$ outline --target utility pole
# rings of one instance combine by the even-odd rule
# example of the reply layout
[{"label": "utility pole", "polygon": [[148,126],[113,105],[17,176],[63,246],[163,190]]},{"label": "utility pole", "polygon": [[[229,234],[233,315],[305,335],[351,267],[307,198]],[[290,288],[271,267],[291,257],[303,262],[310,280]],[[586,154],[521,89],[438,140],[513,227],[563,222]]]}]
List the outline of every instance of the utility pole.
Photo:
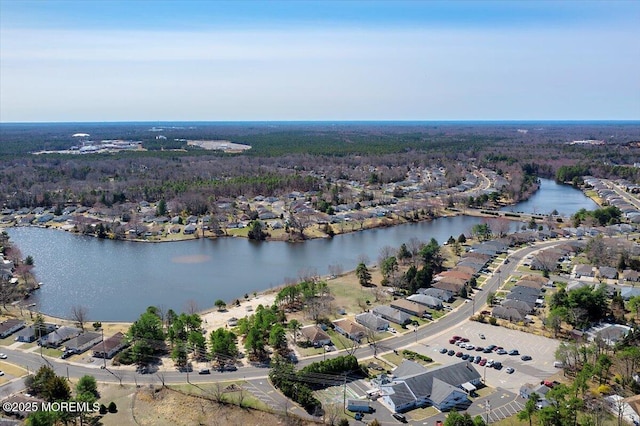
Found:
[{"label": "utility pole", "polygon": [[104,330],[105,329],[101,328],[102,337],[103,359],[103,368],[106,369],[106,353],[104,335]]},{"label": "utility pole", "polygon": [[343,412],[346,413],[346,380],[347,374],[345,371],[344,375],[344,379],[343,398]]},{"label": "utility pole", "polygon": [[486,424],[488,425],[490,420],[490,416],[491,408],[490,402],[491,401],[487,400],[486,407]]}]

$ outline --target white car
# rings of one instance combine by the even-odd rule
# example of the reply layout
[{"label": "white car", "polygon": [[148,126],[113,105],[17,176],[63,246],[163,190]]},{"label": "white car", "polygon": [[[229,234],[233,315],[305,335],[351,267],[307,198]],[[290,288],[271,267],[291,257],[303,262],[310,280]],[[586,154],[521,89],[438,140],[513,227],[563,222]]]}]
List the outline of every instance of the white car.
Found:
[{"label": "white car", "polygon": [[0,353],[0,359],[7,359],[7,355],[3,353]]},{"label": "white car", "polygon": [[0,376],[4,376],[5,373],[4,372],[0,370]]}]

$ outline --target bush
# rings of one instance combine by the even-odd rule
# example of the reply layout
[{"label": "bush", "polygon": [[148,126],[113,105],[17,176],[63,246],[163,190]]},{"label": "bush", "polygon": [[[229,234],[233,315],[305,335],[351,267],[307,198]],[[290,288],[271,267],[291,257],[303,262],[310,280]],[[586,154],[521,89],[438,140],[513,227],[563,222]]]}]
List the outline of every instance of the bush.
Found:
[{"label": "bush", "polygon": [[497,319],[494,317],[490,317],[489,319],[489,323],[494,326],[497,325]]},{"label": "bush", "polygon": [[116,405],[113,401],[109,403],[108,410],[109,413],[116,413],[117,411],[117,407]]},{"label": "bush", "polygon": [[99,411],[100,414],[103,415],[107,414],[107,408],[104,404],[100,404]]}]

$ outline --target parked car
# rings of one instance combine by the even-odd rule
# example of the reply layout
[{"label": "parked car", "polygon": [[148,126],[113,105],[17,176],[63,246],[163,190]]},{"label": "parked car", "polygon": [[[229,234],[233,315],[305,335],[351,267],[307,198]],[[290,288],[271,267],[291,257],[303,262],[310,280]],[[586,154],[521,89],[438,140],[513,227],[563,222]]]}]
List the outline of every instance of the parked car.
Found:
[{"label": "parked car", "polygon": [[461,352],[457,352],[455,355],[456,357],[461,358],[463,355],[463,353]]},{"label": "parked car", "polygon": [[483,339],[485,339],[485,335],[483,333],[479,333],[480,340],[481,339],[485,340]]},{"label": "parked car", "polygon": [[470,350],[474,350],[475,348],[475,346],[471,344],[467,344],[466,347],[466,349]]},{"label": "parked car", "polygon": [[7,355],[3,353],[0,353],[0,359],[7,359]]},{"label": "parked car", "polygon": [[355,414],[354,418],[358,421],[362,420],[364,416],[363,413],[359,412]]},{"label": "parked car", "polygon": [[469,339],[468,338],[464,338],[464,337],[460,339],[462,342],[469,342]]},{"label": "parked car", "polygon": [[406,416],[402,415],[404,414],[397,413],[393,413],[392,416],[393,417],[397,420],[403,423],[406,423],[407,421]]},{"label": "parked car", "polygon": [[497,370],[503,369],[502,368],[502,363],[500,361],[496,361],[494,362],[492,367]]},{"label": "parked car", "polygon": [[510,367],[507,367],[505,370],[505,371],[507,374],[511,374],[515,371],[514,368]]},{"label": "parked car", "polygon": [[438,351],[442,354],[443,354],[447,353],[447,349],[446,348],[442,348]]},{"label": "parked car", "polygon": [[210,374],[210,369],[206,368],[201,368],[203,369],[200,369],[198,373],[201,374]]},{"label": "parked car", "polygon": [[478,346],[474,348],[476,349],[474,350],[479,351],[484,351],[484,347]]},{"label": "parked car", "polygon": [[494,361],[495,360],[491,359],[487,361],[486,366],[490,368],[493,367]]},{"label": "parked car", "polygon": [[517,349],[513,349],[508,352],[509,355],[519,355],[519,351]]},{"label": "parked car", "polygon": [[487,364],[487,360],[486,358],[482,358],[478,364],[478,365],[483,366],[485,366],[486,362]]},{"label": "parked car", "polygon": [[532,359],[532,357],[528,355],[523,355],[521,358],[522,361],[528,361]]},{"label": "parked car", "polygon": [[469,355],[465,353],[466,354],[462,354],[461,359],[466,360],[469,358]]},{"label": "parked car", "polygon": [[477,357],[476,355],[473,362],[476,364],[478,364],[481,360],[482,359],[481,356],[477,355]]},{"label": "parked car", "polygon": [[447,352],[448,356],[452,356],[456,353],[455,352],[454,350],[450,350]]},{"label": "parked car", "polygon": [[498,349],[496,352],[496,354],[501,355],[507,354],[507,351],[503,349]]}]

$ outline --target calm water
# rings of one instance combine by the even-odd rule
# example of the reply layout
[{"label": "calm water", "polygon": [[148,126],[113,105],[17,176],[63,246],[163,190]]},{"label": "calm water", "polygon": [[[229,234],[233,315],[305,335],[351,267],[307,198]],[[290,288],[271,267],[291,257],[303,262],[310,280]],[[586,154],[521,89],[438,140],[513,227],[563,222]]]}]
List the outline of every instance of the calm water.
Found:
[{"label": "calm water", "polygon": [[[295,278],[306,271],[313,271],[323,275],[328,274],[328,265],[340,264],[345,271],[355,268],[359,258],[364,255],[372,262],[376,262],[381,248],[387,246],[397,247],[415,237],[424,241],[435,237],[441,244],[452,235],[456,237],[461,233],[468,233],[473,225],[480,222],[481,218],[460,216],[419,223],[341,235],[329,240],[315,240],[295,244],[280,242],[255,243],[242,238],[205,239],[173,243],[149,244],[103,240],[40,228],[9,228],[8,232],[13,242],[19,246],[24,256],[31,255],[35,258],[37,278],[44,283],[33,299],[42,312],[56,316],[69,317],[71,305],[77,304],[87,307],[91,320],[129,321],[134,319],[150,305],[161,305],[181,312],[188,301],[195,300],[201,309],[212,307],[216,299],[231,301],[253,291],[259,291],[282,284],[287,277]],[[553,205],[538,196],[538,204],[549,211],[555,208],[568,214],[567,205],[585,207],[582,193],[570,187],[561,187],[550,190],[543,182],[542,195],[547,192],[556,196],[556,191],[562,191],[563,206]],[[516,206],[517,210],[523,211],[524,207]]]},{"label": "calm water", "polygon": [[555,209],[562,215],[569,216],[583,208],[590,210],[597,209],[598,205],[594,201],[587,197],[580,191],[573,188],[567,185],[558,184],[553,180],[545,179],[541,179],[541,185],[539,190],[527,200],[512,206],[506,207],[500,210],[506,211],[510,211],[548,215]]}]

